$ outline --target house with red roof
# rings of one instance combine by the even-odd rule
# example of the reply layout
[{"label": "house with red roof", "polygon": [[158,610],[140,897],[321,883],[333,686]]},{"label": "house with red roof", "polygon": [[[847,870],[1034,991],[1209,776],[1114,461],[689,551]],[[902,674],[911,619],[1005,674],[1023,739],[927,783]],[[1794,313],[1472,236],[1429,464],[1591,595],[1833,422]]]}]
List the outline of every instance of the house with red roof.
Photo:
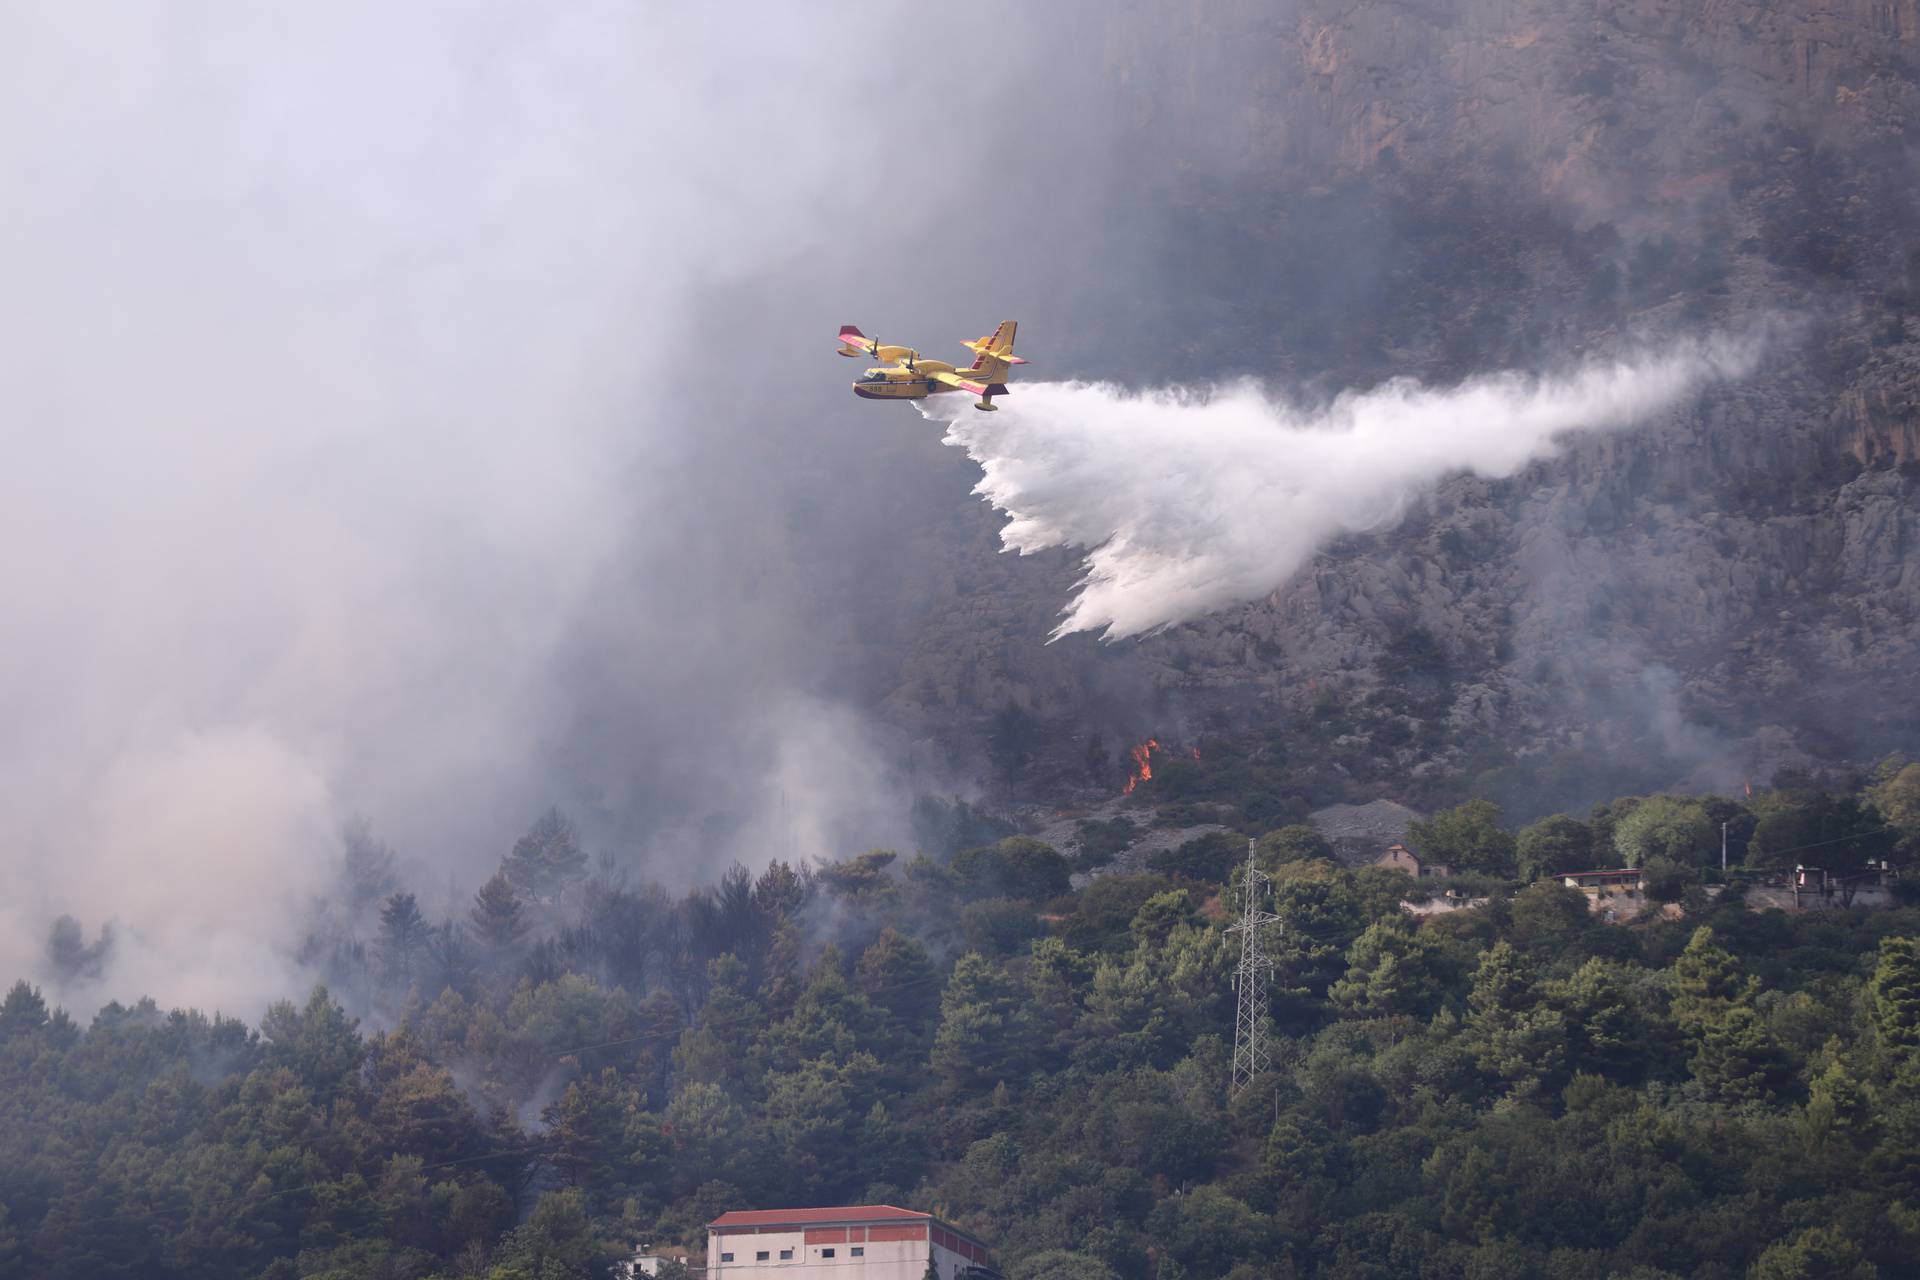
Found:
[{"label": "house with red roof", "polygon": [[1001,1280],[988,1247],[976,1237],[928,1214],[887,1205],[861,1205],[818,1208],[729,1211],[708,1225],[707,1280],[749,1280],[776,1276],[784,1280],[905,1280]]}]

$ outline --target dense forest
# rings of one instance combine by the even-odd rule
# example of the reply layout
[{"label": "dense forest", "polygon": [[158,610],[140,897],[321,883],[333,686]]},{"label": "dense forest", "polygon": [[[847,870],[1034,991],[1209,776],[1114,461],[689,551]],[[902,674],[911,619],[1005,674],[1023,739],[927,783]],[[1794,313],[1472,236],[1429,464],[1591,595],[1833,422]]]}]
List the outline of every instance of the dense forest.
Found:
[{"label": "dense forest", "polygon": [[[1920,906],[1752,911],[1742,894],[1773,867],[1899,861],[1920,847],[1920,766],[1893,760],[1860,779],[1783,778],[1747,799],[1639,796],[1510,830],[1485,798],[1436,813],[1411,838],[1456,869],[1447,882],[1339,862],[1314,828],[1230,790],[1246,779],[1230,750],[1150,781],[1064,853],[958,801],[923,801],[919,852],[871,851],[826,865],[738,868],[684,896],[626,882],[610,858],[594,864],[559,812],[536,821],[457,920],[427,921],[384,847],[361,827],[344,842],[349,889],[305,955],[330,984],[271,1008],[256,1026],[195,1011],[111,1003],[83,1024],[22,980],[0,1004],[0,1274],[71,1277],[593,1277],[640,1243],[701,1247],[704,1223],[728,1208],[873,1200],[933,1210],[984,1235],[1014,1280],[1199,1280],[1203,1277],[1862,1277],[1910,1274],[1920,1231]],[[1224,931],[1250,838],[1275,887],[1274,1070],[1229,1095],[1236,941]],[[1636,920],[1604,924],[1549,872],[1621,864],[1648,868],[1648,903]],[[1157,854],[1140,874],[1108,866],[1141,831],[1199,817],[1225,827]],[[70,978],[100,958],[75,921],[62,920],[48,942],[48,963]],[[1403,906],[1454,888],[1488,898],[1483,906],[1416,918]],[[1722,824],[1735,848],[1734,872],[1718,872]]]}]

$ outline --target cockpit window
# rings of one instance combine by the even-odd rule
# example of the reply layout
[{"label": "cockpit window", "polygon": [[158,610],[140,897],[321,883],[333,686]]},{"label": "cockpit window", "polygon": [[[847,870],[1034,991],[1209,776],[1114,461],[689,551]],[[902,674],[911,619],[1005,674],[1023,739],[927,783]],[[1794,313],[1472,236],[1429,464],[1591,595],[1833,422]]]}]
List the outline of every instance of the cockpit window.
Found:
[{"label": "cockpit window", "polygon": [[877,383],[887,381],[886,373],[882,370],[869,370],[862,379],[863,382],[870,383]]}]

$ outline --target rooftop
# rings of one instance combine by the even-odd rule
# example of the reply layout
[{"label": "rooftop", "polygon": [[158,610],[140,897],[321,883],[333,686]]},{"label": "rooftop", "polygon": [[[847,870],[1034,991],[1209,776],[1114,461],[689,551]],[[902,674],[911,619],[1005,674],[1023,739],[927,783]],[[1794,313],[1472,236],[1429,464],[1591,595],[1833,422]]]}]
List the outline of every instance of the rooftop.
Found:
[{"label": "rooftop", "polygon": [[710,1222],[709,1227],[736,1227],[860,1223],[891,1221],[932,1221],[932,1215],[888,1205],[857,1205],[825,1207],[744,1211],[729,1211]]}]

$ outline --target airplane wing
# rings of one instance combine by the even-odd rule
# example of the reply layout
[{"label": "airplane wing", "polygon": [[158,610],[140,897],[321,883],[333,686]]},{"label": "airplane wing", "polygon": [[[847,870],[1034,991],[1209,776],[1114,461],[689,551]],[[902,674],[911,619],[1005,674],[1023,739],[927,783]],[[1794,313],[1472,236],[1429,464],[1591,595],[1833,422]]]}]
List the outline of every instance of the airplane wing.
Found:
[{"label": "airplane wing", "polygon": [[856,326],[844,325],[836,336],[840,346],[836,353],[844,357],[868,357],[881,364],[897,364],[917,357],[917,351],[902,345],[882,344],[877,339],[866,336]]},{"label": "airplane wing", "polygon": [[928,372],[928,377],[943,384],[978,395],[986,395],[990,390],[997,391],[1004,389],[998,386],[965,379],[955,372],[941,371]]},{"label": "airplane wing", "polygon": [[995,382],[985,383],[965,378],[954,372],[934,370],[928,372],[927,377],[932,381],[977,395],[981,398],[974,408],[992,412],[998,408],[991,403],[991,396],[999,394],[1006,394],[1009,388],[1003,383]]}]

